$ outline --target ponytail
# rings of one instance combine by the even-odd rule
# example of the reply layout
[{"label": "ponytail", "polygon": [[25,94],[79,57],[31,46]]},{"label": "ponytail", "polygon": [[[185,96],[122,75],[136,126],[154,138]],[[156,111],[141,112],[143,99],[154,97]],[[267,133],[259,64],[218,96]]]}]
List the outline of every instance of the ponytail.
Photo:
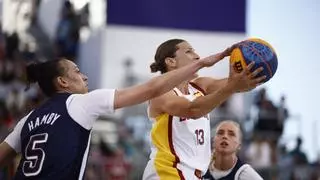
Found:
[{"label": "ponytail", "polygon": [[157,63],[155,62],[153,62],[150,66],[151,72],[154,73],[160,70],[159,69],[159,68]]},{"label": "ponytail", "polygon": [[27,65],[26,69],[27,83],[27,87],[25,89],[26,92],[30,87],[31,84],[34,83],[38,82],[41,73],[38,72],[42,69],[40,68],[41,64],[33,63],[28,65]]},{"label": "ponytail", "polygon": [[29,83],[33,83],[38,81],[40,75],[39,70],[41,70],[40,66],[42,65],[40,64],[33,63],[28,65],[27,64],[26,71],[27,79]]},{"label": "ponytail", "polygon": [[49,61],[45,62],[29,64],[26,68],[26,72],[28,84],[25,90],[29,89],[31,84],[34,83],[38,83],[39,86],[44,93],[45,94],[50,97],[51,96],[56,93],[56,88],[54,83],[54,79],[64,73],[64,69],[63,68],[60,64],[59,62],[66,59],[61,58],[60,59],[54,60]]}]

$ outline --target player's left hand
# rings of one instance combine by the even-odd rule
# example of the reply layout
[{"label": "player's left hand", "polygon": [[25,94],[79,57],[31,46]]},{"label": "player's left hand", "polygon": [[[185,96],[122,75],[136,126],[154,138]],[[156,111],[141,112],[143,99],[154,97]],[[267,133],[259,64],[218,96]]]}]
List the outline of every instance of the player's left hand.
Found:
[{"label": "player's left hand", "polygon": [[205,67],[209,67],[214,65],[218,62],[225,58],[225,57],[230,56],[230,55],[233,50],[234,49],[238,47],[239,45],[239,43],[235,43],[237,44],[234,44],[230,47],[229,47],[223,51],[213,55],[206,57],[202,59],[199,60],[203,63],[204,68]]}]

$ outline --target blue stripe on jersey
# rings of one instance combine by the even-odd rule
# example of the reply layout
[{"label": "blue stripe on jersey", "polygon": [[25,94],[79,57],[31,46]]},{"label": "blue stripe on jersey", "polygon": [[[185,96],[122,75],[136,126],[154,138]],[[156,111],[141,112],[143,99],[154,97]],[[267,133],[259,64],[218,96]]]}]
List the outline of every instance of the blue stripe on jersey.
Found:
[{"label": "blue stripe on jersey", "polygon": [[67,112],[66,101],[70,94],[57,94],[41,106],[33,111],[28,118],[22,128],[20,136],[21,136],[21,142],[22,156],[15,179],[38,179],[55,180],[62,179],[71,180],[79,178],[81,166],[86,165],[82,163],[87,160],[87,153],[85,154],[86,149],[89,144],[90,131],[85,129],[73,120]]}]

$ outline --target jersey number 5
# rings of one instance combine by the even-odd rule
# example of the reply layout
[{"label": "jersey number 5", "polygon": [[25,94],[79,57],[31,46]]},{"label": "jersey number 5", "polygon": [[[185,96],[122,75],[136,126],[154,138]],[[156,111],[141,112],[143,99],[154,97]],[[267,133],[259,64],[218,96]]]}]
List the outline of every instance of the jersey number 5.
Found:
[{"label": "jersey number 5", "polygon": [[43,147],[44,143],[46,143],[48,139],[48,134],[46,133],[41,133],[43,134],[38,134],[31,136],[28,143],[24,153],[25,153],[25,157],[26,159],[23,164],[23,172],[25,176],[29,177],[38,175],[41,171],[45,157],[45,153],[43,149],[40,147]]},{"label": "jersey number 5", "polygon": [[197,144],[202,145],[204,144],[204,130],[202,129],[196,129],[195,132],[196,136]]}]

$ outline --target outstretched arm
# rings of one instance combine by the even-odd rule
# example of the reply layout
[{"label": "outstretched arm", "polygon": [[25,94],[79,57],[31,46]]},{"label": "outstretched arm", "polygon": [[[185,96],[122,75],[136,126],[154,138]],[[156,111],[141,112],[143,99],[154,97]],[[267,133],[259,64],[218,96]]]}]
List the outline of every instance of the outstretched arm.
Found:
[{"label": "outstretched arm", "polygon": [[263,180],[263,178],[249,165],[244,165],[243,168],[238,177],[239,180]]},{"label": "outstretched arm", "polygon": [[81,126],[87,129],[91,129],[95,120],[102,116],[112,113],[116,109],[132,105],[138,104],[155,97],[160,95],[168,91],[183,81],[193,76],[200,68],[210,66],[214,64],[223,58],[222,54],[221,56],[211,56],[184,67],[178,70],[166,73],[160,76],[154,78],[147,82],[143,84],[123,89],[118,90],[110,89],[98,89],[86,94],[74,94],[69,97],[66,102],[68,112],[73,119],[77,121]]},{"label": "outstretched arm", "polygon": [[205,96],[201,96],[192,101],[180,96],[175,95],[173,91],[167,93],[159,97],[152,99],[150,105],[150,116],[155,117],[160,114],[165,113],[175,116],[181,117],[188,118],[196,119],[205,115],[209,113],[214,108],[221,104],[224,101],[234,92],[230,86],[224,86],[217,90],[212,93]]},{"label": "outstretched arm", "polygon": [[143,84],[123,89],[116,90],[115,94],[114,105],[114,109],[116,109],[132,105],[138,104],[150,99],[154,98],[167,92],[185,80],[191,78],[200,68],[211,66],[230,54],[231,50],[229,47],[228,49],[221,53],[216,54],[200,60],[196,62],[176,70],[168,72],[164,74],[154,78],[147,82]]},{"label": "outstretched arm", "polygon": [[234,72],[232,68],[230,68],[231,72],[227,82],[220,87],[216,90],[209,94],[204,96],[201,96],[192,101],[190,101],[185,98],[177,96],[172,92],[166,93],[166,94],[151,100],[150,111],[150,116],[154,117],[162,113],[167,113],[171,115],[183,117],[196,119],[208,113],[213,109],[218,106],[228,98],[234,93],[240,90],[245,89],[251,89],[257,86],[266,77],[254,77],[263,70],[261,68],[254,71],[253,73],[249,74],[250,71],[253,66],[253,63],[247,67],[245,71],[238,73]]}]

